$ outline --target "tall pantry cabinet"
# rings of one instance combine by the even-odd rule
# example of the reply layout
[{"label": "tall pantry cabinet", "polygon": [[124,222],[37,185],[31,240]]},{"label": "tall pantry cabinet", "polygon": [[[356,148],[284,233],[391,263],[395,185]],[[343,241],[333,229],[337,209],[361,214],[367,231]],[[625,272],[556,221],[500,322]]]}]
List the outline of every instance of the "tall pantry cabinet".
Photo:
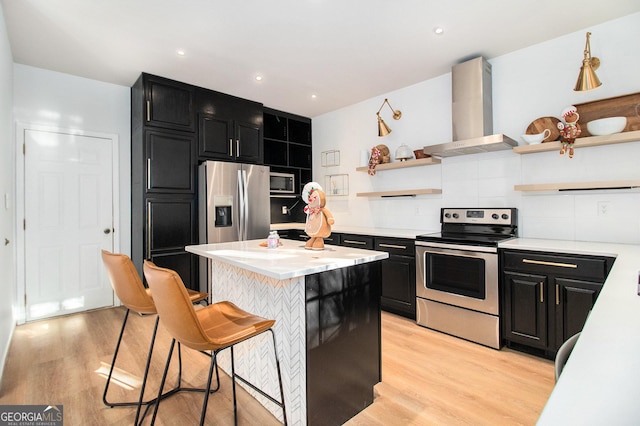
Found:
[{"label": "tall pantry cabinet", "polygon": [[143,260],[149,259],[158,265],[177,271],[188,288],[198,289],[198,257],[183,250],[186,245],[198,244],[198,165],[207,160],[216,160],[259,164],[263,164],[263,104],[161,77],[143,73],[131,88],[132,133],[131,137],[132,181],[132,259],[141,277]]},{"label": "tall pantry cabinet", "polygon": [[184,251],[184,246],[197,243],[197,177],[196,153],[197,145],[195,103],[195,88],[187,84],[143,73],[132,87],[131,96],[132,123],[131,157],[132,223],[132,259],[141,276],[143,259],[149,259],[160,266],[176,270],[189,288],[197,288],[197,258]]}]

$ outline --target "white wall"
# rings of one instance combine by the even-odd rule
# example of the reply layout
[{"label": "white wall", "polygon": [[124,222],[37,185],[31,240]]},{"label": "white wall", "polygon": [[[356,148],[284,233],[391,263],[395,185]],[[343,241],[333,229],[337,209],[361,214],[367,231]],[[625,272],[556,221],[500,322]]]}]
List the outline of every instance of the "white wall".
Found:
[{"label": "white wall", "polygon": [[[349,174],[349,197],[328,197],[327,205],[340,225],[388,227],[429,231],[439,229],[439,208],[444,207],[519,207],[520,237],[640,243],[640,191],[623,190],[533,193],[520,193],[513,190],[515,184],[528,183],[605,180],[640,178],[640,168],[635,164],[640,157],[640,142],[583,149],[577,149],[573,160],[554,152],[520,155],[508,151],[444,158],[441,165],[384,171],[370,177],[367,173],[354,171],[360,161],[360,152],[381,143],[386,144],[392,152],[403,142],[414,148],[451,141],[451,78],[448,74],[313,118],[314,160],[313,179],[323,184],[328,174]],[[640,39],[640,12],[490,60],[493,71],[494,133],[503,133],[518,141],[530,122],[541,116],[559,117],[566,106],[640,91],[640,57],[635,43],[629,41]],[[572,91],[581,63],[586,31],[592,31],[591,50],[603,62],[597,73],[604,85],[593,91],[580,93]],[[354,197],[357,192],[408,188],[442,188],[442,195],[425,195],[412,198],[372,198]],[[400,121],[394,121],[387,106],[381,114],[393,132],[385,138],[378,138],[375,114],[386,96],[392,106],[404,113]],[[341,150],[341,165],[321,168],[321,151]],[[608,203],[607,215],[598,215],[598,203]]]},{"label": "white wall", "polygon": [[[0,94],[0,156],[0,294],[3,294],[0,298],[0,377],[1,379],[8,348],[15,323],[13,315],[13,307],[16,292],[15,283],[15,253],[14,249],[15,225],[14,215],[15,209],[14,155],[12,139],[12,123],[11,116],[12,94],[12,65],[13,61],[2,8],[0,3]],[[7,246],[5,243],[6,238],[11,242]]]},{"label": "white wall", "polygon": [[13,106],[15,122],[53,126],[64,129],[79,129],[91,132],[117,134],[119,143],[119,172],[120,210],[119,215],[120,231],[120,252],[130,254],[131,244],[131,203],[130,178],[131,174],[130,145],[130,88],[14,63],[14,93]]}]

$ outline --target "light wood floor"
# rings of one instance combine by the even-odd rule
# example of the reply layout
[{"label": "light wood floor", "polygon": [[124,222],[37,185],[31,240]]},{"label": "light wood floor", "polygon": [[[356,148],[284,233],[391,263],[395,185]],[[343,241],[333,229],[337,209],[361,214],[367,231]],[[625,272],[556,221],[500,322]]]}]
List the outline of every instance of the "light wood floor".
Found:
[{"label": "light wood floor", "polygon": [[[346,425],[511,425],[515,424],[534,425],[553,386],[553,362],[505,349],[497,351],[417,326],[414,322],[394,315],[382,313],[383,381],[375,387],[375,403],[349,421]],[[112,308],[27,324],[16,327],[8,355],[0,388],[0,404],[63,404],[66,425],[131,424],[134,418],[135,408],[109,408],[104,406],[101,399],[105,380],[97,371],[109,365],[124,313],[123,308]],[[123,381],[139,380],[142,374],[151,332],[155,318],[131,315],[117,365],[123,372]],[[165,400],[161,403],[157,425],[196,424],[199,418],[203,394],[181,393]],[[222,390],[210,397],[206,424],[233,425],[232,403],[229,378],[222,375]],[[241,390],[238,399],[239,425],[274,425],[279,423],[270,413]],[[210,358],[185,348],[183,354],[184,369],[183,379],[188,386],[203,387]],[[160,326],[146,396],[152,398],[159,381],[170,341],[168,334]],[[135,399],[139,388],[127,391],[114,383],[110,389],[110,400]],[[171,383],[175,383],[178,367],[173,367],[170,374]]]}]

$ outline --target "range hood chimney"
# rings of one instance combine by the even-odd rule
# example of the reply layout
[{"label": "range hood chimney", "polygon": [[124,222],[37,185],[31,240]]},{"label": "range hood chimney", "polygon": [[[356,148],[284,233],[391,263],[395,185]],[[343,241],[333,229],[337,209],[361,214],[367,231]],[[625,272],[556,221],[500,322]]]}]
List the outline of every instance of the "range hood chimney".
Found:
[{"label": "range hood chimney", "polygon": [[453,142],[436,145],[424,146],[424,152],[433,156],[443,157],[511,149],[519,144],[503,134],[493,134],[492,111],[492,74],[491,65],[484,57],[478,57],[454,66],[452,70],[452,128]]}]

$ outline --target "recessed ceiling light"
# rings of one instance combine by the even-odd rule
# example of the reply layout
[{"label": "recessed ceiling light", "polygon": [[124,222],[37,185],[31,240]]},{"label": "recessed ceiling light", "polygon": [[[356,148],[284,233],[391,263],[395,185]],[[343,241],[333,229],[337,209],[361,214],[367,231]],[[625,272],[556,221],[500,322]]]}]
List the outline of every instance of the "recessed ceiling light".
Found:
[{"label": "recessed ceiling light", "polygon": [[256,81],[262,81],[263,77],[260,75],[256,75],[255,78]]},{"label": "recessed ceiling light", "polygon": [[185,56],[186,52],[182,49],[179,49],[176,51],[177,55],[181,56]]},{"label": "recessed ceiling light", "polygon": [[317,97],[317,95],[316,94],[312,94],[311,97],[312,99],[316,99]]},{"label": "recessed ceiling light", "polygon": [[442,35],[444,33],[444,29],[441,27],[435,27],[433,30],[433,32],[437,35]]}]

